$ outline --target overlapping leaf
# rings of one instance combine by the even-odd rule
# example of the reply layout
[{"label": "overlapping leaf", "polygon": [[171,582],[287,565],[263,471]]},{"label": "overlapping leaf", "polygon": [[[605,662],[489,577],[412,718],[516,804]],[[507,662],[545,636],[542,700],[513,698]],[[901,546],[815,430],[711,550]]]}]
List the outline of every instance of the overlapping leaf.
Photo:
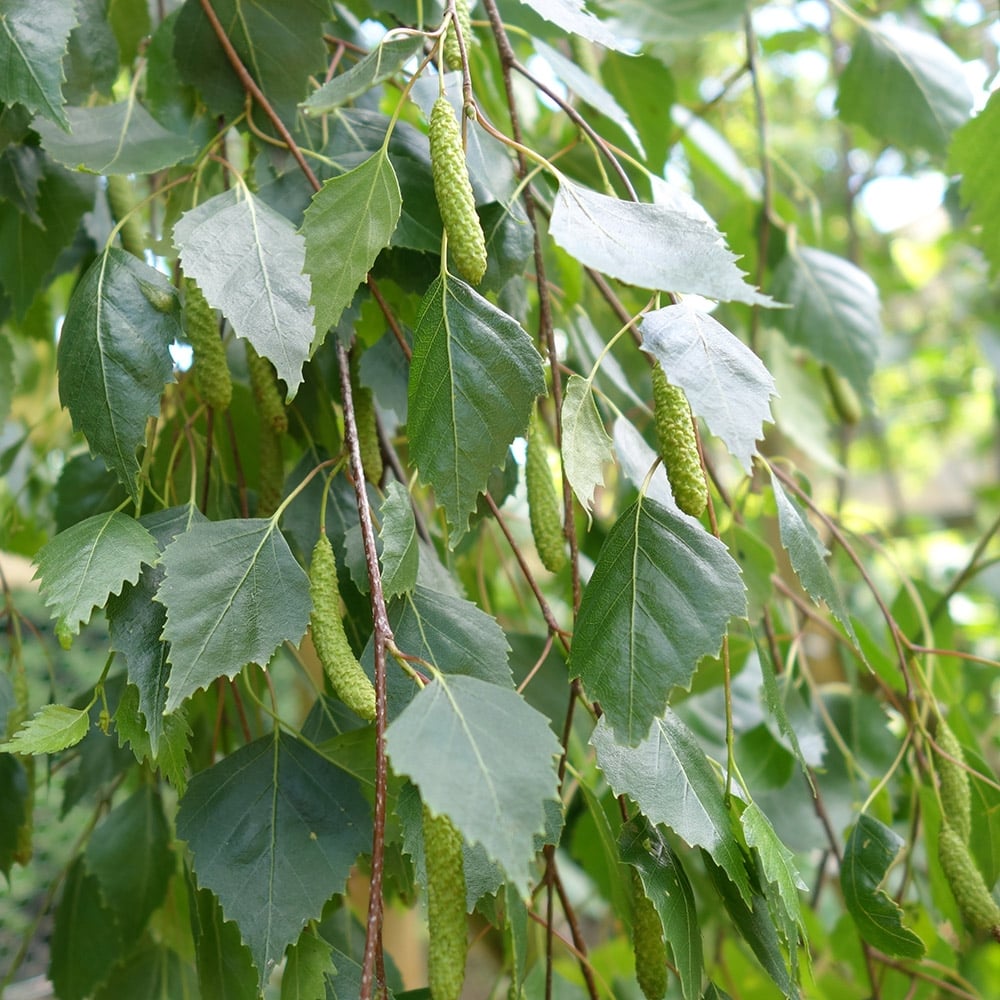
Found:
[{"label": "overlapping leaf", "polygon": [[872,279],[853,263],[830,253],[807,247],[791,247],[774,274],[773,295],[793,308],[775,313],[773,320],[788,341],[807,350],[818,359],[827,363],[847,380],[863,398],[870,398],[869,379],[874,370],[882,334],[879,293]]},{"label": "overlapping leaf", "polygon": [[634,748],[617,743],[610,727],[602,718],[591,736],[591,744],[596,748],[598,764],[616,794],[625,794],[633,799],[650,822],[668,826],[690,845],[704,848],[748,901],[751,897],[743,853],[733,831],[720,780],[692,733],[671,710],[667,709],[661,718],[657,719],[647,737]]},{"label": "overlapping leaf", "polygon": [[610,27],[591,13],[587,8],[584,0],[521,0],[522,3],[530,7],[544,19],[556,25],[566,32],[600,44],[606,48],[628,50],[628,45],[621,37],[617,37]]},{"label": "overlapping leaf", "polygon": [[165,575],[156,597],[168,610],[162,638],[170,643],[171,667],[165,711],[173,711],[191,694],[222,676],[232,677],[250,662],[265,666],[279,645],[286,641],[297,644],[305,633],[311,608],[307,578],[275,524],[267,519],[245,519],[193,524],[190,530],[177,536],[161,556]]},{"label": "overlapping leaf", "polygon": [[415,332],[408,396],[408,426],[411,455],[424,482],[433,486],[439,504],[444,508],[451,530],[452,546],[467,532],[469,518],[493,468],[503,464],[512,439],[525,432],[534,398],[546,391],[541,360],[529,336],[519,324],[458,279],[438,277],[423,298]]},{"label": "overlapping leaf", "polygon": [[383,545],[381,557],[383,591],[387,598],[401,595],[413,589],[416,583],[419,560],[419,550],[414,517],[408,491],[400,482],[394,481],[388,485],[385,498],[380,509],[381,526],[380,535]]},{"label": "overlapping leaf", "polygon": [[593,508],[595,489],[604,483],[604,465],[613,461],[612,443],[597,409],[591,381],[575,374],[567,380],[563,399],[562,416],[562,461],[567,478],[579,502],[589,514]]},{"label": "overlapping leaf", "polygon": [[615,278],[645,288],[684,293],[695,293],[715,299],[773,306],[773,300],[744,281],[744,273],[735,265],[736,256],[727,248],[719,231],[702,212],[696,214],[671,205],[630,202],[589,190],[562,177],[551,217],[550,233],[555,242],[582,263]]},{"label": "overlapping leaf", "polygon": [[671,383],[683,389],[694,414],[704,419],[712,433],[720,438],[749,474],[758,438],[763,436],[763,422],[771,420],[769,401],[776,393],[774,380],[758,357],[714,318],[682,302],[646,314],[640,324],[644,348],[659,361]]},{"label": "overlapping leaf", "polygon": [[304,272],[306,256],[305,241],[288,220],[248,191],[230,191],[215,197],[184,214],[174,227],[174,238],[186,273],[195,279],[210,304],[225,314],[238,336],[248,339],[258,353],[270,360],[292,397],[302,380],[302,365],[308,359],[315,332],[310,279]]},{"label": "overlapping leaf", "polygon": [[600,702],[617,740],[634,745],[645,738],[655,717],[661,715],[673,686],[688,687],[700,658],[717,653],[731,617],[746,614],[745,594],[738,567],[722,544],[691,518],[667,509],[650,497],[642,497],[621,514],[604,543],[580,606],[570,663],[571,674],[579,676],[589,697]]},{"label": "overlapping leaf", "polygon": [[756,803],[750,803],[739,817],[747,845],[757,851],[764,877],[775,887],[788,923],[792,926],[801,927],[802,921],[799,892],[808,890],[796,867],[793,856],[777,836],[770,821]]},{"label": "overlapping leaf", "polygon": [[647,43],[662,43],[697,38],[712,32],[739,28],[748,6],[746,0],[602,0],[602,6],[613,15],[610,22],[615,31],[627,37],[636,37]]},{"label": "overlapping leaf", "polygon": [[558,800],[558,781],[553,759],[561,749],[545,717],[529,706],[518,693],[466,676],[444,676],[424,687],[386,732],[386,746],[395,772],[410,777],[420,789],[421,797],[433,812],[447,814],[468,842],[482,844],[488,856],[502,867],[511,882],[525,898],[531,886],[536,836],[545,830],[545,800]]},{"label": "overlapping leaf", "polygon": [[135,451],[144,442],[147,418],[157,414],[164,384],[172,378],[173,364],[168,346],[182,335],[174,290],[165,276],[123,250],[111,247],[91,265],[74,291],[68,307],[58,346],[59,391],[61,403],[69,409],[74,427],[85,435],[92,453],[100,456],[135,497],[139,463]]},{"label": "overlapping leaf", "polygon": [[89,730],[89,718],[87,709],[74,709],[66,706],[49,704],[45,706],[17,730],[6,743],[0,744],[0,751],[22,754],[52,754],[77,744],[86,736]]},{"label": "overlapping leaf", "polygon": [[62,638],[78,634],[80,625],[89,622],[93,609],[104,606],[110,594],[121,593],[123,584],[137,582],[143,562],[150,567],[158,561],[159,553],[155,539],[139,522],[122,513],[115,511],[92,516],[55,536],[41,551],[37,559],[41,593],[57,619],[57,632]]},{"label": "overlapping leaf", "polygon": [[262,985],[290,942],[297,940],[307,920],[318,918],[328,898],[343,889],[357,856],[371,845],[369,807],[353,779],[300,741],[281,731],[245,746],[194,778],[180,804],[177,820],[177,836],[188,843],[199,884],[217,895],[227,918],[235,921],[252,955]]}]

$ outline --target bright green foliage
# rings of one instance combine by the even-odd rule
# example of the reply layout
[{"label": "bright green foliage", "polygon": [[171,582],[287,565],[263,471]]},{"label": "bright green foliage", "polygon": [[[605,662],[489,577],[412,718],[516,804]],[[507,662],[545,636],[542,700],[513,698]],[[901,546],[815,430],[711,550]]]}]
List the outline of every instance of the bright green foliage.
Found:
[{"label": "bright green foliage", "polygon": [[632,928],[636,973],[640,988],[646,1000],[662,1000],[667,988],[667,950],[663,934],[663,926],[656,908],[647,896],[638,873],[631,868],[631,877],[633,897]]},{"label": "bright green foliage", "polygon": [[435,194],[449,240],[449,246],[459,274],[473,285],[478,284],[485,274],[487,263],[485,237],[476,210],[475,200],[469,178],[459,124],[450,102],[444,97],[439,97],[435,102],[431,113],[429,135],[431,160]]},{"label": "bright green foliage", "polygon": [[548,465],[547,446],[541,421],[536,412],[529,424],[525,473],[531,530],[539,556],[545,568],[554,573],[560,572],[566,563],[567,558],[559,501]]},{"label": "bright green foliage", "polygon": [[708,489],[701,463],[690,410],[683,390],[669,383],[661,367],[656,364],[652,370],[655,424],[659,448],[675,500],[682,511],[693,517],[700,517],[708,503]]},{"label": "bright green foliage", "polygon": [[195,383],[200,396],[210,406],[218,410],[228,409],[232,396],[232,381],[215,315],[197,284],[189,278],[184,282],[184,327],[186,336],[194,351],[194,371]]},{"label": "bright green foliage", "polygon": [[461,836],[447,815],[435,815],[425,806],[423,810],[423,839],[426,864],[428,925],[430,934],[428,965],[429,982],[432,1000],[458,1000],[464,980],[467,951],[466,899]]},{"label": "bright green foliage", "polygon": [[964,922],[972,930],[987,932],[1000,937],[1000,906],[992,896],[968,847],[958,831],[949,824],[946,819],[939,832],[938,847],[938,857]]},{"label": "bright green foliage", "polygon": [[313,550],[310,565],[310,595],[313,605],[310,620],[312,640],[327,677],[338,697],[356,714],[367,721],[374,720],[376,707],[375,692],[371,681],[358,662],[349,644],[341,618],[339,586],[335,559],[330,541],[324,533],[319,538]]}]

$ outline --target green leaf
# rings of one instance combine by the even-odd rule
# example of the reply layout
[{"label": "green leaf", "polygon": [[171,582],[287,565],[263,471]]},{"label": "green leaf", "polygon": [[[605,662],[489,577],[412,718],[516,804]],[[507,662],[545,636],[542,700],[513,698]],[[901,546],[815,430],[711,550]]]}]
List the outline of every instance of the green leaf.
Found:
[{"label": "green leaf", "polygon": [[101,457],[135,498],[139,465],[135,451],[144,442],[148,417],[157,415],[164,384],[173,378],[173,362],[168,348],[175,339],[183,339],[177,308],[164,313],[151,304],[148,291],[175,297],[174,289],[166,277],[122,249],[110,248],[91,265],[74,291],[68,307],[58,346],[59,391],[61,403],[69,409],[74,427],[86,436],[91,452]]},{"label": "green leaf", "polygon": [[39,180],[38,214],[34,219],[10,202],[0,203],[0,271],[4,292],[10,297],[16,317],[22,318],[26,315],[39,290],[51,276],[59,256],[75,238],[83,215],[94,207],[94,184],[92,178],[70,173],[47,161]]},{"label": "green leaf", "polygon": [[905,844],[900,836],[880,822],[866,814],[861,814],[846,843],[840,877],[845,904],[864,940],[889,955],[917,959],[925,953],[925,946],[917,934],[902,925],[902,911],[893,899],[880,887],[892,862]]},{"label": "green leaf", "polygon": [[37,112],[66,128],[69,124],[63,111],[62,83],[65,79],[62,64],[71,30],[77,22],[75,5],[61,0],[5,0],[0,26],[0,64],[5,68],[0,77],[0,100],[5,104],[22,103],[30,112]]},{"label": "green leaf", "polygon": [[127,500],[129,495],[117,478],[107,467],[104,462],[84,452],[76,455],[65,463],[60,473],[56,488],[56,531],[61,532],[95,514],[111,511],[122,506]]},{"label": "green leaf", "polygon": [[663,717],[656,720],[647,738],[636,747],[625,747],[616,742],[609,724],[603,719],[597,723],[590,740],[597,753],[597,762],[615,793],[629,795],[653,824],[665,824],[691,846],[704,848],[749,902],[751,894],[742,851],[733,831],[719,778],[692,733],[671,710],[667,709]]},{"label": "green leaf", "polygon": [[381,558],[383,591],[387,598],[402,595],[412,590],[416,584],[419,561],[419,551],[415,521],[408,491],[404,485],[395,480],[389,483],[379,513],[381,521],[380,536],[383,544]]},{"label": "green leaf", "polygon": [[[169,669],[169,644],[161,639],[166,619],[166,608],[154,599],[165,575],[162,565],[146,566],[135,584],[125,584],[120,595],[109,598],[106,609],[110,635],[110,648],[125,657],[128,680],[138,691],[140,709],[145,717],[150,753],[155,758],[159,756],[161,736],[169,722],[165,715]],[[206,522],[204,516],[192,506],[170,508],[143,516],[139,522],[154,538],[161,553],[178,534],[187,531],[192,524]]]},{"label": "green leaf", "polygon": [[[152,751],[149,730],[154,728],[153,722],[148,725],[140,709],[140,695],[136,686],[130,683],[125,686],[113,716],[119,746],[129,745],[136,760],[158,770],[181,796],[187,787],[187,761],[192,733],[184,713],[180,711],[156,719],[157,741],[157,752]],[[163,694],[161,700],[166,697],[165,672],[162,680]]]},{"label": "green leaf", "polygon": [[956,132],[950,148],[948,166],[950,171],[962,173],[960,191],[962,204],[970,208],[970,221],[978,228],[978,239],[995,275],[1000,271],[1000,186],[995,183],[996,150],[1000,144],[1000,92],[994,92],[980,114]]},{"label": "green leaf", "polygon": [[619,839],[622,861],[635,867],[639,874],[646,895],[653,903],[662,922],[666,941],[672,953],[685,1000],[699,1000],[704,969],[701,930],[693,890],[683,866],[661,832],[650,826],[643,817],[631,820],[622,827]]},{"label": "green leaf", "polygon": [[562,413],[562,461],[566,475],[579,502],[590,515],[593,509],[595,489],[604,483],[604,466],[614,461],[612,442],[604,427],[594,399],[592,382],[573,373],[565,385]]},{"label": "green leaf", "polygon": [[878,288],[868,275],[846,259],[813,248],[789,246],[786,255],[775,272],[772,293],[793,308],[775,314],[773,321],[790,343],[804,348],[820,361],[824,361],[845,378],[864,399],[870,399],[869,379],[874,370],[882,334]]},{"label": "green leaf", "polygon": [[62,637],[78,634],[80,625],[89,622],[93,609],[104,606],[110,594],[121,592],[124,583],[136,583],[142,562],[150,566],[157,562],[159,555],[155,540],[145,528],[127,515],[115,511],[92,516],[57,535],[42,549],[37,558],[40,591],[57,618],[57,629]]},{"label": "green leaf", "polygon": [[646,737],[653,719],[662,714],[673,686],[688,687],[700,658],[718,653],[730,618],[746,615],[745,594],[739,571],[724,545],[689,517],[670,510],[648,497],[641,497],[620,516],[605,541],[580,606],[570,662],[571,676],[579,676],[590,699],[599,700],[617,739],[634,745]]},{"label": "green leaf", "polygon": [[619,280],[644,288],[683,293],[695,293],[715,299],[768,306],[775,304],[769,296],[762,294],[744,281],[744,273],[735,265],[736,257],[726,246],[721,233],[700,206],[678,193],[672,205],[630,202],[599,193],[561,178],[550,224],[550,234],[555,242],[580,262]]},{"label": "green leaf", "polygon": [[638,53],[634,55],[617,52],[604,52],[600,62],[600,75],[608,89],[627,112],[639,135],[646,151],[646,166],[657,175],[663,172],[672,142],[670,131],[664,128],[665,112],[673,102],[676,87],[673,75],[662,61],[649,54]]},{"label": "green leaf", "polygon": [[395,773],[411,777],[432,812],[447,814],[468,842],[482,844],[490,858],[498,863],[525,899],[530,889],[536,835],[545,832],[545,800],[558,800],[558,782],[554,761],[560,749],[546,718],[529,706],[517,692],[485,683],[473,677],[442,675],[424,688],[386,731],[386,747]]},{"label": "green leaf", "polygon": [[757,851],[764,877],[775,886],[787,917],[792,924],[802,926],[802,919],[799,892],[808,890],[795,865],[793,856],[777,836],[770,821],[757,804],[752,802],[745,808],[740,819],[747,846]]},{"label": "green leaf", "polygon": [[198,153],[197,146],[188,138],[165,129],[136,101],[134,95],[129,100],[109,105],[67,108],[69,135],[46,122],[36,120],[33,127],[38,131],[45,149],[54,159],[70,168],[104,174],[146,174],[172,166]]},{"label": "green leaf", "polygon": [[331,945],[308,929],[301,935],[296,943],[289,948],[285,965],[281,978],[281,989],[280,1000],[313,1000],[326,995],[326,975],[335,973]]},{"label": "green leaf", "polygon": [[199,885],[217,894],[227,919],[234,920],[252,954],[261,985],[308,920],[318,918],[326,901],[336,892],[343,891],[350,869],[361,852],[371,847],[369,808],[353,779],[303,743],[286,733],[278,732],[251,743],[194,777],[178,808],[177,835],[189,845]]},{"label": "green leaf", "polygon": [[450,545],[455,546],[467,530],[469,518],[493,468],[503,464],[511,441],[526,430],[533,400],[546,391],[542,363],[529,337],[520,325],[457,278],[435,280],[424,297],[417,320],[409,385],[408,426],[411,455],[424,482],[434,487],[438,503],[444,507],[451,530]]},{"label": "green leaf", "polygon": [[[11,869],[15,862],[22,859],[22,830],[32,804],[29,798],[28,776],[23,762],[12,754],[0,753],[0,870],[8,880]],[[0,716],[0,733],[6,730],[6,710]],[[4,674],[0,686],[1,692],[8,680]]]},{"label": "green leaf", "polygon": [[[125,997],[161,998],[167,1000],[193,997],[197,995],[197,983],[194,970],[178,953],[162,944],[147,940],[114,969],[111,975],[100,987],[94,995],[94,1000],[121,1000]],[[224,1000],[223,994],[210,994],[218,1000]]]},{"label": "green leaf", "polygon": [[305,271],[312,279],[312,304],[315,308],[315,322],[319,344],[330,327],[335,326],[382,249],[388,246],[400,216],[402,203],[399,185],[385,149],[381,150],[348,173],[329,179],[314,196],[305,214],[302,229],[305,240]]},{"label": "green leaf", "polygon": [[14,361],[13,350],[9,339],[0,339],[0,425],[5,424],[10,411],[15,389],[15,383],[13,367]]},{"label": "green leaf", "polygon": [[873,137],[903,148],[923,148],[934,153],[944,153],[953,131],[969,119],[973,102],[962,61],[944,42],[930,34],[885,19],[877,23],[864,22],[852,49],[850,59],[840,76],[837,108],[843,122],[862,125]]},{"label": "green leaf", "polygon": [[171,847],[172,835],[158,791],[149,783],[142,785],[126,799],[116,805],[104,819],[88,841],[84,853],[84,863],[88,872],[98,880],[103,898],[114,913],[125,935],[131,939],[137,938],[152,914],[163,902],[176,863]]},{"label": "green leaf", "polygon": [[240,519],[194,524],[190,530],[177,536],[161,556],[165,577],[155,598],[168,609],[162,638],[171,644],[169,690],[165,711],[173,711],[191,694],[221,676],[234,677],[248,662],[265,666],[279,645],[286,641],[297,645],[305,633],[311,608],[307,577],[274,522],[266,519]]},{"label": "green leaf", "polygon": [[769,399],[777,394],[773,378],[758,357],[714,318],[682,302],[646,314],[640,324],[644,349],[659,361],[671,383],[683,389],[694,414],[704,419],[712,433],[720,438],[749,475],[757,440],[763,436],[763,422],[771,420]]},{"label": "green leaf", "polygon": [[352,100],[365,94],[378,84],[392,77],[412,58],[423,51],[424,37],[409,34],[395,35],[388,33],[375,48],[345,72],[333,78],[311,94],[300,106],[306,115],[317,116],[333,111]]},{"label": "green leaf", "polygon": [[[528,6],[544,19],[554,24],[566,32],[600,44],[609,49],[627,51],[629,47],[628,42],[622,38],[617,37],[610,27],[591,13],[587,8],[584,0],[521,0],[521,3]],[[629,37],[626,31],[624,36]]]},{"label": "green leaf", "polygon": [[37,755],[55,753],[77,744],[86,736],[89,729],[88,709],[73,709],[66,706],[50,704],[39,710],[32,719],[25,722],[11,737],[7,742],[0,744],[0,752]]},{"label": "green leaf", "polygon": [[201,996],[215,1000],[258,1000],[260,992],[252,954],[243,941],[236,923],[225,919],[218,897],[207,889],[198,889],[189,873],[189,891],[193,896],[191,922],[197,958],[198,982]]},{"label": "green leaf", "polygon": [[[66,81],[63,87],[63,96],[69,104],[87,104],[95,94],[110,97],[119,72],[120,54],[117,40],[108,21],[108,0],[80,0],[76,5],[79,22],[70,35],[68,49],[63,65]],[[121,61],[131,65],[131,57]]]},{"label": "green leaf", "polygon": [[651,46],[669,41],[690,40],[713,32],[739,29],[747,7],[747,0],[602,0],[602,6],[614,15],[610,23],[615,30],[629,37],[639,38]]},{"label": "green leaf", "polygon": [[781,543],[788,553],[792,566],[805,590],[814,601],[824,601],[841,624],[854,643],[858,643],[847,609],[825,560],[828,552],[803,510],[786,492],[772,470],[771,481],[777,507]]},{"label": "green leaf", "polygon": [[194,278],[211,306],[221,310],[230,321],[237,336],[248,339],[260,355],[267,357],[286,384],[290,400],[302,380],[302,365],[308,359],[315,332],[310,278],[304,273],[306,242],[286,218],[244,189],[222,193],[183,215],[174,226],[174,239],[186,274]]}]

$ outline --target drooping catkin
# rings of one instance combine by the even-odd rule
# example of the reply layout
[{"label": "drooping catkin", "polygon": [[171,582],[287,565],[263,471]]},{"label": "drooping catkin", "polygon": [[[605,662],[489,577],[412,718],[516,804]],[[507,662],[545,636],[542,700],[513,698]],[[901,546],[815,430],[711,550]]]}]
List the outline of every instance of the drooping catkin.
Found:
[{"label": "drooping catkin", "polygon": [[1000,908],[990,892],[968,846],[957,831],[945,820],[939,832],[938,845],[939,860],[963,920],[971,929],[991,933],[1000,940]]},{"label": "drooping catkin", "polygon": [[936,732],[937,744],[947,757],[937,753],[936,760],[940,784],[941,801],[945,820],[967,845],[971,841],[971,787],[968,774],[963,766],[964,756],[962,749],[954,733],[944,720],[940,719]]},{"label": "drooping catkin", "polygon": [[184,278],[183,322],[186,337],[194,352],[193,374],[197,391],[206,404],[217,410],[224,410],[229,407],[232,395],[232,381],[214,312],[196,282],[190,278]]},{"label": "drooping catkin", "polygon": [[647,896],[638,872],[633,867],[631,871],[633,894],[633,946],[637,980],[646,1000],[661,1000],[667,989],[667,952],[662,923],[655,906]]},{"label": "drooping catkin", "polygon": [[652,378],[655,422],[660,453],[675,500],[680,510],[694,517],[700,517],[707,505],[708,493],[704,472],[702,468],[689,405],[683,391],[669,383],[659,363],[653,365]]},{"label": "drooping catkin", "polygon": [[446,815],[433,815],[425,805],[423,811],[423,833],[425,857],[429,940],[428,969],[429,983],[432,1000],[458,1000],[463,986],[467,953],[466,886],[463,863],[462,837]]},{"label": "drooping catkin", "polygon": [[559,500],[548,465],[546,441],[541,421],[536,412],[532,416],[528,430],[525,472],[529,516],[532,534],[539,557],[545,568],[554,573],[560,572],[566,563],[566,554]]},{"label": "drooping catkin", "polygon": [[124,250],[144,260],[145,242],[142,224],[135,209],[137,202],[131,183],[126,175],[114,174],[107,176],[107,195],[109,207],[116,223],[122,223],[118,233]]},{"label": "drooping catkin", "polygon": [[284,402],[282,398],[274,368],[268,359],[258,354],[250,342],[246,340],[246,356],[251,388],[261,419],[269,423],[275,432],[280,435],[286,434],[288,427],[288,419]]},{"label": "drooping catkin", "polygon": [[455,19],[450,23],[446,33],[443,45],[444,61],[449,70],[462,70],[462,58],[455,25],[456,20],[458,24],[458,28],[467,51],[475,39],[472,32],[468,0],[455,0]]},{"label": "drooping catkin", "polygon": [[358,438],[359,449],[366,479],[374,485],[378,485],[383,477],[384,466],[379,439],[374,398],[371,389],[360,383],[358,355],[356,351],[351,356],[350,369],[351,387]]}]

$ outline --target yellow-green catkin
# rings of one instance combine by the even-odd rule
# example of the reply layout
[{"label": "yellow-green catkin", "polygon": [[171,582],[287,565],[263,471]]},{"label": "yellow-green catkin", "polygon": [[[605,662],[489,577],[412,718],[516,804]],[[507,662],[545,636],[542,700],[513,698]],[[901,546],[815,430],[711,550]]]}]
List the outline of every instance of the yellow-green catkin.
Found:
[{"label": "yellow-green catkin", "polygon": [[116,223],[122,223],[119,233],[123,249],[144,260],[145,240],[142,225],[137,212],[134,211],[137,201],[130,181],[126,175],[115,174],[107,176],[107,195],[109,207]]},{"label": "yellow-green catkin", "polygon": [[705,476],[702,468],[689,405],[683,391],[669,383],[659,363],[653,365],[652,376],[655,422],[660,453],[675,500],[680,510],[694,517],[700,517],[707,506],[708,492]]},{"label": "yellow-green catkin", "polygon": [[326,534],[322,532],[313,549],[309,574],[312,611],[310,620],[313,643],[325,673],[338,698],[353,712],[367,721],[374,720],[376,712],[376,696],[373,684],[357,660],[347,638],[340,612],[340,600],[336,564],[332,547]]},{"label": "yellow-green catkin", "polygon": [[432,1000],[459,1000],[464,980],[467,953],[466,886],[463,863],[462,837],[446,815],[433,815],[424,805],[422,822],[426,868],[426,878],[429,942],[428,967],[429,983]]},{"label": "yellow-green catkin", "polygon": [[822,373],[834,411],[843,425],[850,427],[857,425],[863,416],[863,410],[862,403],[852,385],[829,366],[825,364],[822,369]]},{"label": "yellow-green catkin", "polygon": [[947,757],[940,754],[936,755],[937,769],[940,781],[940,791],[944,819],[966,844],[970,843],[971,831],[971,788],[968,774],[963,766],[964,756],[961,746],[947,723],[941,718],[936,731],[936,742]]},{"label": "yellow-green catkin", "polygon": [[530,523],[533,537],[540,560],[547,570],[554,573],[560,572],[566,564],[566,552],[559,501],[547,460],[547,446],[542,422],[536,412],[532,416],[528,429],[525,474]]},{"label": "yellow-green catkin", "polygon": [[637,981],[646,1000],[662,1000],[668,986],[667,967],[667,952],[661,920],[655,906],[646,895],[639,874],[631,868],[633,895],[633,944]]},{"label": "yellow-green catkin", "polygon": [[251,387],[259,416],[272,427],[276,434],[284,435],[288,428],[288,417],[275,372],[269,360],[258,354],[250,342],[246,340],[246,356]]},{"label": "yellow-green catkin", "polygon": [[384,467],[379,438],[373,392],[360,382],[358,367],[357,352],[352,353],[350,366],[351,386],[358,437],[359,450],[366,479],[374,485],[378,485],[382,479]]},{"label": "yellow-green catkin", "polygon": [[448,70],[462,70],[462,57],[455,26],[456,19],[458,28],[467,51],[473,43],[474,37],[472,33],[469,5],[468,0],[455,0],[455,19],[449,23],[443,45],[444,60]]},{"label": "yellow-green catkin", "polygon": [[938,847],[939,860],[964,922],[973,930],[989,932],[1000,940],[1000,908],[991,894],[967,844],[956,830],[948,823],[946,818],[939,832]]},{"label": "yellow-green catkin", "polygon": [[436,196],[454,262],[460,276],[472,284],[478,284],[486,273],[487,257],[484,233],[478,216],[462,143],[460,126],[450,103],[443,95],[434,102],[430,119],[429,139],[432,174]]},{"label": "yellow-green catkin", "polygon": [[214,312],[194,280],[185,277],[183,319],[185,335],[194,352],[193,372],[196,389],[206,404],[217,410],[224,410],[229,407],[232,396],[232,381]]}]

